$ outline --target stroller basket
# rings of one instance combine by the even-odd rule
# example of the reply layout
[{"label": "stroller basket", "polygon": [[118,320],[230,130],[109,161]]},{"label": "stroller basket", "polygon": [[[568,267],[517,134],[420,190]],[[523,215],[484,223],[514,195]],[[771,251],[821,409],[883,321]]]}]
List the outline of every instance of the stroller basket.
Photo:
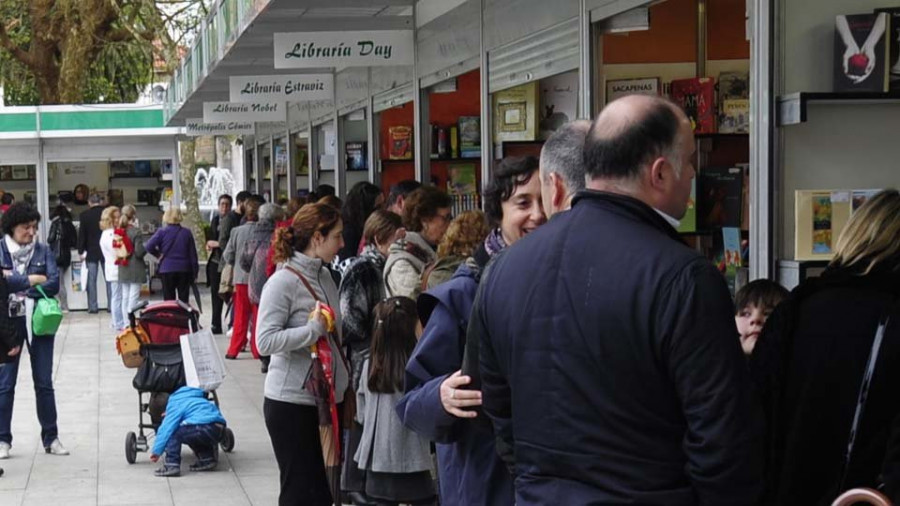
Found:
[{"label": "stroller basket", "polygon": [[133,387],[139,391],[159,392],[172,393],[180,387],[185,385],[185,375],[180,344],[162,345],[145,344],[141,348],[141,353],[144,357],[144,361],[139,368],[133,380]]}]

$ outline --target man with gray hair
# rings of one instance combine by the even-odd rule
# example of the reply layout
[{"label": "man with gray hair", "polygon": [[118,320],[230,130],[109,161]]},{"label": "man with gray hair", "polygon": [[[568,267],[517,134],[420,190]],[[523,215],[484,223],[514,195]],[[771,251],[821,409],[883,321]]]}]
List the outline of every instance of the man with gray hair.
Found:
[{"label": "man with gray hair", "polygon": [[583,149],[585,138],[591,127],[591,121],[583,119],[578,119],[562,126],[544,143],[540,155],[540,171],[542,200],[544,211],[548,219],[556,213],[567,210],[571,207],[571,201],[574,194],[585,187],[585,174],[583,160]]},{"label": "man with gray hair", "polygon": [[[77,248],[82,260],[86,265],[88,274],[87,278],[88,312],[92,314],[98,313],[97,277],[100,266],[104,259],[100,246],[100,237],[102,233],[100,226],[101,215],[105,207],[104,202],[104,197],[101,193],[93,192],[89,197],[88,201],[90,208],[79,215],[79,226],[77,242]],[[109,283],[107,281],[107,301],[111,300]]]},{"label": "man with gray hair", "polygon": [[691,161],[696,147],[689,118],[674,104],[663,98],[637,95],[614,100],[596,119],[585,140],[584,153],[587,189],[574,196],[571,208],[521,240],[494,261],[482,277],[468,332],[480,336],[480,363],[483,409],[493,423],[499,447],[511,447],[518,506],[553,504],[634,504],[668,506],[758,505],[763,485],[762,411],[752,395],[750,381],[734,323],[732,302],[723,277],[710,261],[683,243],[674,226],[686,210],[694,169]]}]

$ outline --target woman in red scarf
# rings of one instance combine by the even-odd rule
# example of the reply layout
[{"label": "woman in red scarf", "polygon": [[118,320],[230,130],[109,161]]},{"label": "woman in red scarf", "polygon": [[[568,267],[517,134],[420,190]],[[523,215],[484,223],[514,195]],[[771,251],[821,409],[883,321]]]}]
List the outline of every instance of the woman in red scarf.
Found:
[{"label": "woman in red scarf", "polygon": [[118,277],[122,292],[122,305],[123,315],[127,316],[132,308],[138,303],[141,292],[141,288],[147,277],[147,268],[144,259],[146,252],[143,239],[136,215],[136,208],[130,204],[122,207],[120,219],[114,232],[113,245],[116,252],[116,264],[119,270]]}]

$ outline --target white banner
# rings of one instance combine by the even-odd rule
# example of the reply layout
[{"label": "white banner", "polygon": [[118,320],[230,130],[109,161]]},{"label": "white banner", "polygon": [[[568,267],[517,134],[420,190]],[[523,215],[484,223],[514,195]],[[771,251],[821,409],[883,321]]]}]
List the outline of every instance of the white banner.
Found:
[{"label": "white banner", "polygon": [[243,103],[250,102],[277,102],[281,101],[296,102],[316,100],[329,100],[333,98],[334,90],[334,79],[332,74],[299,74],[295,75],[247,76],[233,76],[229,77],[230,89],[230,101]]},{"label": "white banner", "polygon": [[305,68],[412,65],[414,61],[414,39],[412,30],[387,30],[385,31],[274,33],[274,68]]},{"label": "white banner", "polygon": [[204,102],[203,107],[203,121],[207,123],[230,122],[234,121],[247,122],[286,122],[286,102],[267,102],[245,103],[223,102]]},{"label": "white banner", "polygon": [[204,136],[227,135],[250,135],[254,134],[254,126],[253,122],[234,121],[225,122],[205,123],[202,118],[195,118],[186,120],[186,130],[185,132],[187,136]]}]

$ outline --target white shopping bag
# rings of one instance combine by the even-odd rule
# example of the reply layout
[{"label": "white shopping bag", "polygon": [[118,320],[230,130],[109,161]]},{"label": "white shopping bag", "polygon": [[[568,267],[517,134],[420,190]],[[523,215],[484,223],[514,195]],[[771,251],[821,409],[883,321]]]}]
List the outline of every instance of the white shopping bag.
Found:
[{"label": "white shopping bag", "polygon": [[208,328],[189,334],[180,336],[180,340],[186,381],[187,386],[199,388],[205,391],[210,391],[220,387],[225,377],[225,366],[217,347],[212,333]]}]

